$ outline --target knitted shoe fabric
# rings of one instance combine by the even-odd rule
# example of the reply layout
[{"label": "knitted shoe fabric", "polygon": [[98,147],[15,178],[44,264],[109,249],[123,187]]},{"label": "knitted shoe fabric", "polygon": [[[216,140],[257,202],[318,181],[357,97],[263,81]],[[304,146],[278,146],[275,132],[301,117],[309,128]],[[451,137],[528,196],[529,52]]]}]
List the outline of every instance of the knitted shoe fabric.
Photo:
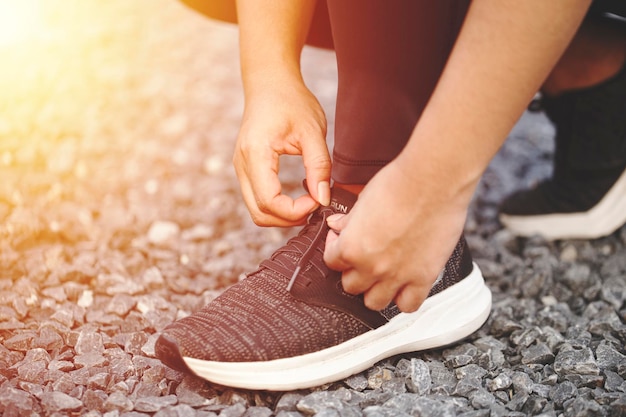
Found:
[{"label": "knitted shoe fabric", "polygon": [[330,270],[323,261],[324,244],[327,232],[326,217],[337,212],[348,212],[357,197],[342,190],[334,189],[331,207],[318,208],[298,235],[290,240],[254,272],[199,311],[168,326],[155,344],[157,357],[170,367],[195,374],[218,384],[250,389],[289,390],[310,387],[341,379],[368,368],[381,359],[398,353],[431,348],[451,343],[472,333],[484,323],[490,311],[491,297],[462,237],[423,306],[417,313],[403,314],[394,304],[379,312],[366,309],[361,296],[349,295],[342,290],[340,272]]},{"label": "knitted shoe fabric", "polygon": [[543,107],[556,129],[553,177],[541,182],[533,189],[517,191],[503,201],[500,207],[500,221],[516,234],[524,236],[538,234],[550,239],[577,238],[594,238],[610,234],[626,222],[626,117],[626,65],[617,75],[598,85],[565,93],[556,97],[543,99]]}]

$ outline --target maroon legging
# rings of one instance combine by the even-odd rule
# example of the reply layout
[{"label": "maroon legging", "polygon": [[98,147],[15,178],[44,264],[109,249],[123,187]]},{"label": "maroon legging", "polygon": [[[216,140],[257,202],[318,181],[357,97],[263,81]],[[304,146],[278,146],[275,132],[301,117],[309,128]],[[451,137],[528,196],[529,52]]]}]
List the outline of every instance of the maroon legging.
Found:
[{"label": "maroon legging", "polygon": [[[404,147],[436,84],[456,37],[470,0],[327,0],[319,0],[307,43],[331,49],[334,42],[338,64],[338,89],[335,140],[332,177],[336,181],[349,184],[364,184],[382,167],[394,158]],[[236,23],[235,0],[180,0],[209,17]],[[329,16],[332,37],[329,33]]]},{"label": "maroon legging", "polygon": [[335,181],[348,184],[365,184],[381,168],[397,156],[404,147],[438,80],[457,35],[469,3],[465,0],[393,0],[389,1],[371,0],[330,0],[328,7],[338,66],[338,92],[336,110],[332,177]]}]

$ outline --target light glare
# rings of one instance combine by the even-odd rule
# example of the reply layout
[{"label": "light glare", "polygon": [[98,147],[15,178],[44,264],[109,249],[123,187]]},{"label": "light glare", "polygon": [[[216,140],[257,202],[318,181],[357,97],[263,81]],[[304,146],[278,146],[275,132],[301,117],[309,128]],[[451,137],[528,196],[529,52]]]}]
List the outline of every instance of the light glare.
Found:
[{"label": "light glare", "polygon": [[35,37],[41,34],[43,20],[41,14],[41,0],[0,0],[0,45],[9,45],[18,43]]}]

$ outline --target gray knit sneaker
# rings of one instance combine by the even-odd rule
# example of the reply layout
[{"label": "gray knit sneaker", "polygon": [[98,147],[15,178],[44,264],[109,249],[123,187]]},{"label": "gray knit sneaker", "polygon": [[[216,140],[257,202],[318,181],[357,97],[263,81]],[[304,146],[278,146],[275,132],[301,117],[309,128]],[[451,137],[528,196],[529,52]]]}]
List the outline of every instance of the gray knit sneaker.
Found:
[{"label": "gray knit sneaker", "polygon": [[491,296],[478,267],[473,263],[465,241],[461,238],[445,267],[420,309],[414,313],[403,313],[393,304],[379,312],[366,309],[362,296],[349,295],[342,290],[341,273],[328,269],[323,260],[324,243],[328,230],[326,219],[329,215],[352,208],[357,196],[335,188],[330,207],[322,207],[315,212],[301,232],[252,273],[201,310],[168,326],[156,342],[156,356],[172,368],[193,373],[209,381],[223,385],[247,389],[288,390],[307,388],[342,379],[371,367],[378,361],[396,354],[434,348],[452,343],[471,334],[485,322],[490,312]]}]

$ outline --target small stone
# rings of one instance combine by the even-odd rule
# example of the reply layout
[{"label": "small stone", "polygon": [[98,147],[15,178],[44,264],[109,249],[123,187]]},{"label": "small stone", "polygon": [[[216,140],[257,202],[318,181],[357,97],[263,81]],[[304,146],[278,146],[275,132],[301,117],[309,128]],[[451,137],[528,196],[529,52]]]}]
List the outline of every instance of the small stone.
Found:
[{"label": "small stone", "polygon": [[7,384],[0,387],[0,412],[8,410],[13,410],[20,415],[29,415],[39,408],[39,401],[34,398],[33,396],[22,390],[10,386]]},{"label": "small stone", "polygon": [[243,417],[246,412],[246,406],[242,403],[237,403],[232,405],[221,410],[219,415],[222,417]]},{"label": "small stone", "polygon": [[125,316],[135,307],[136,303],[135,298],[127,294],[116,294],[105,308],[105,312],[115,314],[121,317]]},{"label": "small stone", "polygon": [[129,411],[133,410],[134,406],[130,399],[123,394],[119,392],[112,392],[108,397],[104,404],[104,409],[107,411],[113,411],[115,410],[120,412]]},{"label": "small stone", "polygon": [[179,403],[188,405],[192,407],[201,407],[210,404],[209,398],[213,397],[216,395],[215,391],[208,389],[205,383],[197,378],[187,377],[177,386],[175,394],[177,395]]},{"label": "small stone", "polygon": [[204,169],[207,174],[216,174],[220,172],[224,169],[225,164],[222,157],[219,155],[214,155],[205,159],[204,164]]},{"label": "small stone", "polygon": [[491,332],[492,334],[497,337],[510,335],[512,333],[517,330],[521,330],[523,328],[518,322],[502,316],[498,316],[492,321]]},{"label": "small stone", "polygon": [[259,406],[250,406],[243,415],[242,417],[269,417],[273,416],[273,413],[271,409],[267,407]]},{"label": "small stone", "polygon": [[315,414],[325,409],[330,408],[337,410],[341,410],[346,408],[351,398],[351,394],[349,390],[343,390],[329,391],[317,391],[303,397],[297,404],[297,410],[308,415],[309,414]]},{"label": "small stone", "polygon": [[61,335],[56,331],[49,326],[41,327],[38,338],[34,342],[35,347],[44,349],[48,351],[52,351],[60,349],[65,345],[65,343]]},{"label": "small stone", "polygon": [[577,397],[566,406],[564,412],[564,417],[597,417],[604,416],[605,412],[601,406],[597,402],[584,399],[583,397]]},{"label": "small stone", "polygon": [[546,398],[539,397],[535,395],[531,395],[526,401],[523,406],[521,411],[527,415],[537,415],[544,409],[548,402]]},{"label": "small stone", "polygon": [[68,374],[62,374],[61,376],[55,379],[52,383],[52,387],[54,391],[63,392],[69,395],[76,387],[76,383],[75,385],[73,378]]},{"label": "small stone", "polygon": [[87,389],[84,393],[82,397],[82,401],[85,407],[89,410],[97,411],[101,413],[104,412],[104,405],[108,397],[104,391],[98,390]]},{"label": "small stone", "polygon": [[550,363],[554,360],[555,356],[547,345],[543,343],[539,343],[521,351],[523,364],[546,364]]},{"label": "small stone", "polygon": [[482,409],[487,408],[495,402],[495,398],[493,394],[486,390],[482,388],[474,391],[469,394],[470,405],[476,409]]},{"label": "small stone", "polygon": [[[106,274],[102,273],[97,276],[96,282],[99,288],[103,288],[105,293],[109,295],[123,294],[134,295],[145,291],[145,287],[141,283],[117,273]],[[114,315],[112,319],[117,319]]]},{"label": "small stone", "polygon": [[173,222],[169,221],[155,221],[150,227],[147,234],[148,241],[153,244],[157,245],[161,245],[170,241],[177,237],[180,233],[180,229],[179,225]]},{"label": "small stone", "polygon": [[35,341],[38,337],[36,333],[32,332],[21,332],[3,342],[4,346],[9,349],[15,351],[25,352],[33,348]]},{"label": "small stone", "polygon": [[150,357],[155,357],[155,350],[156,342],[160,335],[160,334],[156,333],[151,335],[150,335],[146,341],[141,347],[141,351],[143,355]]},{"label": "small stone", "polygon": [[275,408],[276,412],[285,411],[296,411],[296,407],[298,402],[303,398],[302,394],[295,392],[285,392],[280,398],[277,403]]},{"label": "small stone", "polygon": [[566,244],[561,251],[559,259],[563,262],[573,262],[577,261],[578,256],[578,252],[575,246],[570,244]]},{"label": "small stone", "polygon": [[75,369],[73,363],[69,361],[61,360],[51,360],[49,364],[48,365],[48,370],[57,370],[63,372],[68,372]]},{"label": "small stone", "polygon": [[87,387],[94,390],[103,390],[103,391],[107,389],[111,381],[111,376],[109,373],[101,372],[91,376],[88,380]]},{"label": "small stone", "polygon": [[481,380],[482,377],[486,375],[487,371],[481,367],[475,364],[470,364],[459,368],[455,369],[455,374],[458,379],[463,379],[468,378],[477,380]]},{"label": "small stone", "polygon": [[386,368],[378,366],[369,370],[367,374],[368,384],[368,388],[372,389],[382,388],[383,382],[391,380],[393,377],[392,371]]},{"label": "small stone", "polygon": [[74,360],[74,364],[77,369],[85,367],[89,368],[105,366],[108,362],[106,358],[100,353],[96,352],[90,352],[75,356]]},{"label": "small stone", "polygon": [[125,343],[124,348],[125,351],[133,355],[142,355],[141,349],[144,344],[148,341],[148,336],[143,332],[134,332],[128,338]]},{"label": "small stone", "polygon": [[72,411],[77,410],[83,406],[83,402],[66,394],[61,392],[47,392],[42,395],[41,402],[44,409],[50,414],[57,412],[68,412]]},{"label": "small stone", "polygon": [[551,391],[549,397],[555,404],[559,408],[563,407],[564,403],[568,400],[576,396],[578,391],[577,387],[573,383],[566,381],[555,386]]},{"label": "small stone", "polygon": [[575,374],[580,375],[599,375],[599,369],[592,352],[590,348],[585,348],[580,350],[568,350],[570,351],[561,350],[556,356],[554,363],[554,369],[558,375],[562,377]]},{"label": "small stone", "polygon": [[494,391],[506,389],[510,387],[512,383],[512,378],[511,380],[510,376],[505,373],[500,373],[497,377],[492,380],[488,385],[488,388],[492,391]]},{"label": "small stone", "polygon": [[142,412],[156,412],[168,406],[176,405],[178,401],[176,395],[166,395],[168,396],[156,397],[146,397],[140,398],[135,401],[135,410]]},{"label": "small stone", "polygon": [[152,266],[145,271],[142,276],[141,280],[147,288],[159,287],[163,285],[165,281],[161,272],[159,268]]},{"label": "small stone", "polygon": [[457,380],[453,373],[442,363],[437,361],[429,361],[427,364],[429,368],[431,377],[431,393],[440,393],[446,395],[450,395],[454,390],[457,384]]},{"label": "small stone", "polygon": [[94,301],[93,295],[93,291],[91,290],[84,290],[77,301],[77,305],[84,308],[88,308],[92,306]]},{"label": "small stone", "polygon": [[626,286],[606,285],[601,288],[601,298],[610,304],[618,311],[626,301]]},{"label": "small stone", "polygon": [[17,372],[18,376],[21,380],[33,383],[39,384],[43,384],[45,376],[45,371],[47,367],[47,362],[41,360],[32,362],[30,361],[23,361],[22,364],[17,367]]},{"label": "small stone", "polygon": [[407,381],[407,385],[410,391],[417,394],[422,395],[429,394],[432,382],[429,368],[427,364],[421,359],[412,358],[410,364],[410,373]]},{"label": "small stone", "polygon": [[515,371],[511,377],[514,390],[517,393],[521,392],[527,394],[531,394],[534,384],[529,375],[523,372]]},{"label": "small stone", "polygon": [[605,370],[604,372],[605,376],[604,389],[610,392],[616,392],[621,390],[624,383],[624,379],[620,375],[613,371]]},{"label": "small stone", "polygon": [[455,368],[467,365],[471,363],[478,352],[477,348],[471,344],[465,343],[451,349],[447,349],[443,351],[443,355],[446,364],[451,366]]},{"label": "small stone", "polygon": [[73,312],[66,309],[60,309],[55,312],[50,318],[60,323],[69,328],[73,327],[74,321],[74,316]]},{"label": "small stone", "polygon": [[192,241],[206,241],[212,238],[215,234],[215,230],[213,226],[202,224],[197,224],[191,228],[183,231],[181,235],[183,240]]},{"label": "small stone", "polygon": [[617,371],[618,365],[621,364],[626,364],[626,356],[617,351],[609,341],[602,340],[596,349],[597,365],[602,369],[606,370]]},{"label": "small stone", "polygon": [[609,406],[609,410],[608,415],[611,416],[617,416],[621,417],[626,415],[626,395],[621,395],[620,398],[612,402]]},{"label": "small stone", "polygon": [[[411,417],[411,415],[399,410],[391,408],[375,405],[373,406],[369,406],[363,409],[363,416],[366,417]],[[300,413],[297,417],[301,417]],[[287,417],[292,417],[290,416],[284,416]]]},{"label": "small stone", "polygon": [[360,374],[353,375],[349,377],[344,381],[347,386],[356,391],[362,391],[368,388],[368,378],[362,373],[358,373]]},{"label": "small stone", "polygon": [[103,353],[105,349],[103,341],[102,335],[92,330],[84,330],[79,333],[78,339],[74,347],[78,355],[90,353]]}]

